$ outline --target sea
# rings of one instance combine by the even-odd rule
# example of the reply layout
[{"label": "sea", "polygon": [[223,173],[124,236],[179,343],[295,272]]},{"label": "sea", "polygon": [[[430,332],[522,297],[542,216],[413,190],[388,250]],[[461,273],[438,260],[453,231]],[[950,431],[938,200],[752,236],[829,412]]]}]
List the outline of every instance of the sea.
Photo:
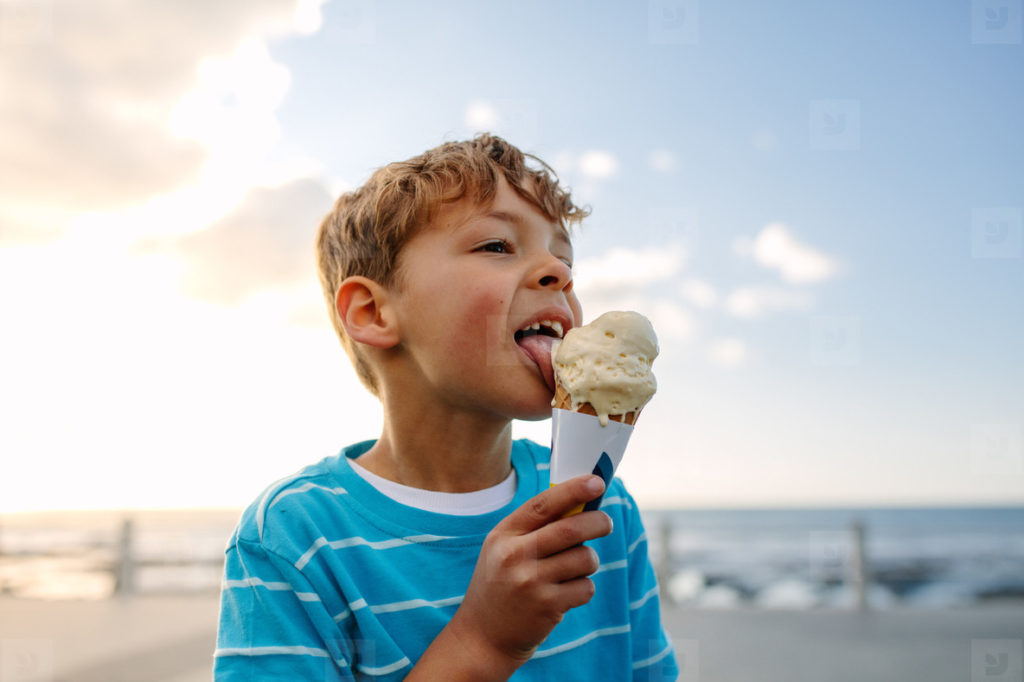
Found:
[{"label": "sea", "polygon": [[[945,508],[687,509],[642,511],[651,559],[661,582],[665,599],[692,608],[821,609],[854,607],[861,603],[879,609],[904,607],[944,609],[1017,599],[1024,607],[1024,507]],[[139,510],[0,514],[0,595],[44,599],[105,599],[117,594],[215,594],[220,584],[224,548],[240,512],[236,510]]]}]

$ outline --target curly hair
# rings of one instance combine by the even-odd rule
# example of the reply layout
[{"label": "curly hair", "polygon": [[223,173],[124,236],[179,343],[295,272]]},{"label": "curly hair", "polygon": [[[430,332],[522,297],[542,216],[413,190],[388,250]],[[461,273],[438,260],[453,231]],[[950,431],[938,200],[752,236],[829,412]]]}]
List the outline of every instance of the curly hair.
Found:
[{"label": "curly hair", "polygon": [[[361,275],[388,287],[396,284],[398,257],[403,246],[446,207],[466,198],[481,206],[487,206],[494,198],[501,174],[515,191],[550,220],[568,227],[580,223],[589,213],[589,209],[574,205],[568,191],[559,185],[555,172],[538,157],[523,152],[498,136],[482,132],[469,141],[445,143],[408,160],[389,164],[376,170],[363,186],[340,196],[320,226],[316,246],[319,276],[332,324],[362,383],[375,395],[379,395],[377,379],[363,352],[347,335],[336,310],[336,296],[342,282],[350,276]],[[527,158],[540,165],[536,169],[527,165]]]}]

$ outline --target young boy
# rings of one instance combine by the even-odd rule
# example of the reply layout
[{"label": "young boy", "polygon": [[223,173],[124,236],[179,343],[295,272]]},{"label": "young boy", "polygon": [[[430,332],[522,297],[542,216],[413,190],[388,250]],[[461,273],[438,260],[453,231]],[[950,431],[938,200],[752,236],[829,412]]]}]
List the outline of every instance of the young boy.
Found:
[{"label": "young boy", "polygon": [[[580,306],[572,287],[572,249],[567,227],[585,216],[546,169],[528,167],[522,152],[496,136],[481,134],[471,141],[444,144],[415,158],[378,169],[363,187],[341,196],[321,226],[316,250],[331,320],[363,383],[383,403],[383,431],[377,440],[358,443],[271,486],[244,514],[228,546],[215,665],[215,680],[664,680],[678,676],[671,645],[661,626],[656,582],[647,557],[646,537],[635,504],[617,478],[609,486],[600,510],[562,516],[605,491],[599,476],[585,476],[549,488],[549,448],[511,438],[511,420],[549,418],[553,389],[549,339],[583,322]],[[522,333],[537,322],[541,333]]]}]

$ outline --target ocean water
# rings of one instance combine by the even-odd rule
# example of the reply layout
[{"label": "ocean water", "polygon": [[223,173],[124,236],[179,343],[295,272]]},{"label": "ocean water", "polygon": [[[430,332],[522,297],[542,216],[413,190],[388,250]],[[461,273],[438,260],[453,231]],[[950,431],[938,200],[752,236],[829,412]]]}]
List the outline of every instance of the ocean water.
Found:
[{"label": "ocean water", "polygon": [[[680,604],[697,608],[848,608],[855,598],[850,583],[857,564],[852,524],[859,522],[863,529],[863,555],[867,578],[867,599],[872,607],[950,608],[1004,599],[1024,599],[1024,507],[1006,508],[691,510],[643,510],[652,561],[657,566],[667,597]],[[125,521],[129,519],[134,590],[140,593],[215,593],[219,587],[224,546],[240,513],[236,510],[93,512],[0,515],[0,593],[24,597],[55,599],[100,599],[113,595]]]},{"label": "ocean water", "polygon": [[[704,608],[751,607],[800,609],[805,608],[850,607],[856,598],[851,586],[862,554],[868,604],[876,609],[902,606],[936,608],[963,606],[996,600],[1024,598],[1024,508],[954,508],[707,510],[644,511],[653,562],[660,568],[666,591],[675,602]],[[853,526],[858,523],[863,527],[862,549],[858,553]]]}]

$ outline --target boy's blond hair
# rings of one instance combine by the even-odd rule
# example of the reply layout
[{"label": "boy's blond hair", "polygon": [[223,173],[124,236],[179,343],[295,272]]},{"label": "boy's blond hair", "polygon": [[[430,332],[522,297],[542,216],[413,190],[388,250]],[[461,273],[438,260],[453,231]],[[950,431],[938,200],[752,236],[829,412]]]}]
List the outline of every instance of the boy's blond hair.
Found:
[{"label": "boy's blond hair", "polygon": [[[501,138],[482,132],[472,140],[446,143],[406,161],[392,163],[377,170],[362,187],[341,195],[320,226],[316,247],[319,275],[332,324],[362,383],[375,395],[379,395],[378,380],[362,350],[346,333],[336,310],[336,296],[342,281],[353,275],[364,276],[386,286],[402,286],[396,266],[401,249],[422,228],[436,218],[440,210],[466,197],[483,207],[494,199],[500,173],[522,198],[533,205],[550,220],[567,226],[580,222],[590,211],[574,205],[568,191],[560,186],[553,170],[539,158],[521,151]],[[526,167],[527,158],[537,162],[541,168]]]}]

